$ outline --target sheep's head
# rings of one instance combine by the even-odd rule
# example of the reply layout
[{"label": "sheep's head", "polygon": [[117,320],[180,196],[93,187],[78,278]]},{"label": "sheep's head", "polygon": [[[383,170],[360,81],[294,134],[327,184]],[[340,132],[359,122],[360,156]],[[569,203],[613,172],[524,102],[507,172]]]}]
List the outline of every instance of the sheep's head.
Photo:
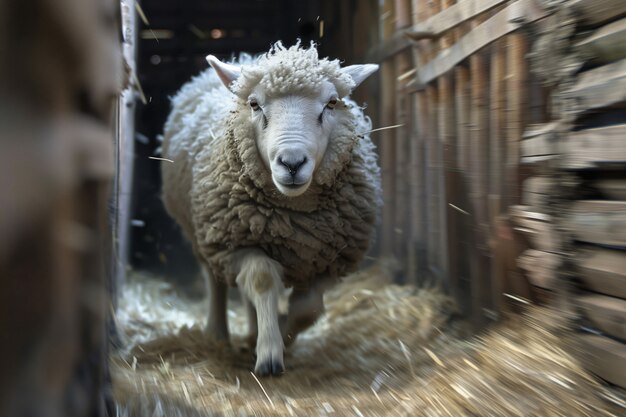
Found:
[{"label": "sheep's head", "polygon": [[241,67],[224,63],[212,56],[206,57],[222,81],[241,101],[245,106],[255,133],[255,140],[260,155],[278,190],[286,196],[295,197],[305,192],[311,183],[316,169],[321,163],[334,130],[340,122],[343,112],[349,112],[340,101],[370,75],[378,69],[377,65],[369,64],[348,66],[340,69],[338,61],[319,60],[315,48],[302,49],[297,45],[288,49],[277,43],[271,51],[249,66]]}]

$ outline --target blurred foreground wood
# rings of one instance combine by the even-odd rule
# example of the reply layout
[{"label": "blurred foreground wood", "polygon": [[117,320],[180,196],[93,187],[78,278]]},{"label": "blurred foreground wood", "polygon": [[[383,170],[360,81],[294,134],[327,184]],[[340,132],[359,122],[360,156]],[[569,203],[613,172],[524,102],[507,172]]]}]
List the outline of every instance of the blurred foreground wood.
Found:
[{"label": "blurred foreground wood", "polygon": [[107,365],[107,320],[109,308],[107,269],[112,239],[107,223],[107,204],[110,182],[115,168],[113,122],[115,100],[123,82],[119,35],[119,2],[75,0],[18,2],[2,0],[0,7],[0,213],[0,416],[105,416],[105,401],[109,394]]}]

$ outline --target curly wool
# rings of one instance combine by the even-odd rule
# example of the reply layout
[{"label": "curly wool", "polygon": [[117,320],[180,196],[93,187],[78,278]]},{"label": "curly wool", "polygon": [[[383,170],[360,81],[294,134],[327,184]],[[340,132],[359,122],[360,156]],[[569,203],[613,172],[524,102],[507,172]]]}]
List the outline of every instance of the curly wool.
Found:
[{"label": "curly wool", "polygon": [[340,64],[338,60],[319,59],[317,51],[313,44],[307,49],[301,48],[299,43],[289,48],[284,47],[280,41],[272,46],[269,52],[259,57],[256,63],[242,67],[242,74],[232,87],[234,92],[241,97],[247,97],[257,85],[261,86],[268,96],[276,96],[301,93],[305,94],[317,91],[321,88],[323,80],[327,80],[334,84],[340,97],[344,97],[348,95],[355,84],[351,77],[340,72]]},{"label": "curly wool", "polygon": [[[371,122],[354,103],[347,99],[336,109],[339,123],[332,136],[322,162],[315,172],[312,184],[305,193],[297,197],[286,197],[277,190],[257,150],[253,127],[249,120],[249,110],[243,100],[234,98],[219,82],[213,70],[207,70],[184,86],[173,99],[173,109],[165,128],[164,156],[176,162],[162,164],[164,200],[167,210],[177,220],[192,243],[196,253],[216,277],[235,284],[233,254],[238,248],[259,247],[284,267],[286,286],[306,287],[312,279],[335,279],[355,269],[367,249],[373,234],[378,210],[381,204],[380,174],[375,151],[367,133],[371,128]],[[339,80],[331,60],[317,60],[317,51],[295,47],[284,49],[281,45],[249,67],[243,65],[242,72],[249,75],[235,88],[252,88],[251,74],[263,64],[288,55],[298,63],[307,62],[309,72],[323,77],[327,68],[331,74],[326,79]],[[277,65],[271,65],[257,81],[270,83],[279,91],[300,91],[304,88],[315,88],[317,75],[308,84],[301,82],[299,65],[294,66],[294,75],[284,71],[289,67],[279,60]],[[279,79],[286,83],[280,87],[275,82]]]}]

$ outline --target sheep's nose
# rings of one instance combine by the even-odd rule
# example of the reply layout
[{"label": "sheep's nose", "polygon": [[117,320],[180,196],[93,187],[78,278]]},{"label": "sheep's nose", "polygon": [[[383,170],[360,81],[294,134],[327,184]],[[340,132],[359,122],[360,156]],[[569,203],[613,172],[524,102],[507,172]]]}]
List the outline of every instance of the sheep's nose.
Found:
[{"label": "sheep's nose", "polygon": [[279,157],[278,162],[282,165],[286,167],[291,175],[294,176],[296,175],[299,168],[307,161],[307,157],[302,157],[302,158],[298,160],[290,158],[285,158]]}]

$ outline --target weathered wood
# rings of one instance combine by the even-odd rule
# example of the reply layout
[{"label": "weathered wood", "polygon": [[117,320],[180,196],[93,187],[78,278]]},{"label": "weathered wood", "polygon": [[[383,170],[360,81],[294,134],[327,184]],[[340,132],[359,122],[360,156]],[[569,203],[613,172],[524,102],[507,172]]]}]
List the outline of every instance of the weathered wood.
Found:
[{"label": "weathered wood", "polygon": [[[471,243],[472,251],[470,264],[473,313],[476,324],[480,324],[484,319],[482,315],[482,309],[488,306],[490,297],[489,282],[489,273],[490,269],[489,260],[486,255],[488,250],[487,243],[489,228],[487,203],[488,187],[488,149],[489,141],[488,128],[489,124],[486,88],[487,84],[487,68],[484,55],[476,54],[470,57],[470,89],[471,99],[470,122],[472,127],[469,138],[470,153],[468,177],[469,183],[469,195],[472,208],[473,226]],[[473,29],[471,33],[478,29]]]},{"label": "weathered wood", "polygon": [[[490,127],[489,132],[490,136],[489,143],[489,194],[493,199],[496,195],[501,201],[504,185],[504,154],[506,142],[502,139],[505,137],[506,101],[505,75],[506,71],[505,50],[505,45],[501,39],[494,44],[492,50],[490,68]],[[491,212],[489,215],[491,222],[500,212]]]},{"label": "weathered wood", "polygon": [[604,179],[600,180],[597,180],[592,183],[597,188],[603,193],[606,198],[616,200],[626,200],[626,179]]},{"label": "weathered wood", "polygon": [[594,335],[580,335],[579,339],[582,348],[581,359],[586,368],[595,374],[604,379],[623,388],[626,388],[626,345],[605,337]]},{"label": "weathered wood", "polygon": [[520,184],[519,163],[520,147],[526,116],[528,89],[528,70],[526,56],[528,49],[527,41],[524,34],[516,33],[507,36],[506,65],[506,95],[506,136],[507,150],[505,164],[505,185],[506,189],[505,202],[507,206],[519,203],[520,195]]},{"label": "weathered wood", "polygon": [[406,31],[407,35],[413,39],[421,39],[431,37],[436,37],[470,19],[505,2],[506,0],[460,0],[460,1],[446,9],[422,22],[414,24],[410,31]]},{"label": "weathered wood", "polygon": [[609,24],[599,29],[585,39],[579,42],[575,46],[575,50],[583,57],[597,63],[609,63],[626,57],[626,17],[620,20]]},{"label": "weathered wood", "polygon": [[560,241],[557,234],[554,229],[553,218],[549,215],[537,212],[532,208],[524,206],[515,206],[510,209],[512,220],[516,226],[515,230],[521,233],[528,238],[533,248],[547,252],[555,253],[559,251],[560,247]]},{"label": "weathered wood", "polygon": [[452,69],[456,65],[490,43],[522,27],[523,23],[530,23],[548,15],[547,12],[538,7],[534,0],[518,0],[475,28],[447,50],[443,51],[434,59],[423,67],[418,69],[417,75],[418,81],[422,84],[426,84]]},{"label": "weathered wood", "polygon": [[[398,77],[407,72],[411,67],[411,58],[408,54],[408,50],[393,56],[395,76],[395,121],[391,124],[402,125],[398,128],[393,130],[395,137],[395,202],[394,227],[395,237],[394,254],[402,266],[406,267],[408,247],[408,202],[407,198],[408,194],[407,168],[409,164],[408,134],[409,130],[408,95],[403,91],[404,87],[402,82],[398,81]],[[395,0],[394,7],[396,16],[395,23],[396,32],[410,25],[410,6],[407,0]]]},{"label": "weathered wood", "polygon": [[621,339],[626,341],[626,300],[605,295],[590,294],[579,296],[577,300],[583,311],[593,326],[607,334]]},{"label": "weathered wood", "polygon": [[566,221],[569,226],[574,237],[579,241],[612,246],[622,247],[626,247],[626,201],[598,201],[587,200],[575,202],[570,209],[571,213]]},{"label": "weathered wood", "polygon": [[545,210],[547,198],[553,193],[556,182],[552,177],[546,176],[534,176],[524,180],[522,187],[522,204],[532,207],[541,211]]},{"label": "weathered wood", "polygon": [[626,253],[619,250],[613,250],[601,248],[590,248],[580,252],[577,257],[579,261],[576,269],[580,272],[579,276],[587,288],[599,293],[626,299]]},{"label": "weathered wood", "polygon": [[407,50],[411,45],[410,41],[403,32],[396,32],[391,38],[380,43],[369,51],[366,56],[366,62],[380,63],[387,60],[397,54]]},{"label": "weathered wood", "polygon": [[560,146],[563,156],[561,159],[561,167],[569,169],[595,168],[617,164],[626,164],[626,148],[624,139],[626,136],[626,124],[618,125],[578,131],[570,133]]},{"label": "weathered wood", "polygon": [[532,125],[527,128],[523,135],[523,139],[520,144],[521,156],[526,157],[553,155],[558,154],[557,145],[558,135],[556,130],[559,125],[559,122],[551,122],[551,123]]},{"label": "weathered wood", "polygon": [[518,259],[518,264],[526,273],[531,283],[538,287],[555,291],[558,287],[558,281],[557,270],[561,264],[561,259],[559,255],[553,253],[541,251],[533,249],[527,249]]},{"label": "weathered wood", "polygon": [[[395,174],[396,170],[395,155],[395,135],[393,130],[385,130],[381,133],[381,164],[383,192],[383,203],[381,247],[382,254],[388,256],[393,254],[394,244],[396,235],[395,230]],[[393,61],[384,61],[381,66],[381,114],[380,119],[383,126],[393,125],[395,121],[395,99],[396,75]],[[395,28],[389,16],[384,22],[383,32],[385,37],[391,36]],[[381,14],[386,11],[393,15],[393,1],[386,0],[381,9]]]},{"label": "weathered wood", "polygon": [[568,100],[571,104],[571,111],[574,115],[595,109],[612,106],[619,104],[626,101],[626,58],[622,60],[591,70],[585,72],[579,75],[575,84],[572,88],[562,93],[563,99]]},{"label": "weathered wood", "polygon": [[576,15],[583,24],[588,25],[597,25],[620,16],[626,13],[626,3],[622,0],[572,0],[567,5],[571,7]]}]

